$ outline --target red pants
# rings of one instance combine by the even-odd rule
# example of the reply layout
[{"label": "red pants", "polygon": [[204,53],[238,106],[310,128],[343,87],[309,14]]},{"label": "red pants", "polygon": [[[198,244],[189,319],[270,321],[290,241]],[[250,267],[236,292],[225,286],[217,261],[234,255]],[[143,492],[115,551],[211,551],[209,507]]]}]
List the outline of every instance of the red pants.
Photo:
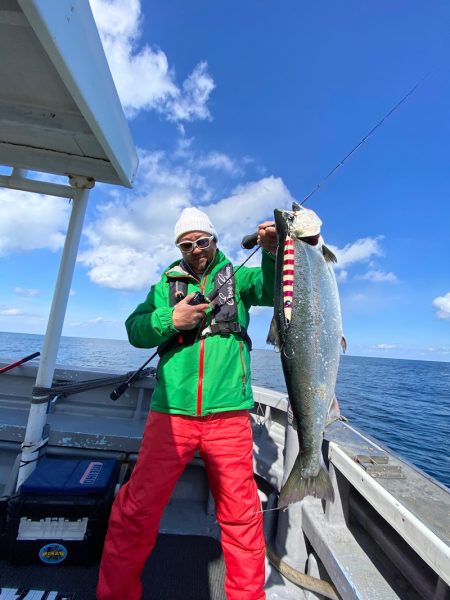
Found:
[{"label": "red pants", "polygon": [[140,600],[142,596],[141,572],[155,543],[162,514],[177,480],[197,448],[205,463],[210,488],[216,504],[216,515],[221,528],[221,541],[226,568],[225,591],[228,600],[264,600],[265,554],[261,507],[253,474],[253,448],[249,411],[233,411],[200,417],[189,417],[152,412],[148,418],[138,459],[129,482],[121,487],[113,505],[101,562],[97,596],[98,600]]}]

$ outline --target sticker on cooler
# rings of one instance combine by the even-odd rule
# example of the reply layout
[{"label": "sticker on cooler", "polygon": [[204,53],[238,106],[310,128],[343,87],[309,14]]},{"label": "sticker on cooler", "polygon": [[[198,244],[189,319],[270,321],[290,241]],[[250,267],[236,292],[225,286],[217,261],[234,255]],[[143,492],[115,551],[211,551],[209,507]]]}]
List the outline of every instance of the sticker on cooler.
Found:
[{"label": "sticker on cooler", "polygon": [[40,549],[39,553],[39,557],[44,563],[49,564],[57,564],[65,560],[67,556],[67,550],[64,546],[60,544],[53,543],[51,544],[47,544]]},{"label": "sticker on cooler", "polygon": [[94,485],[98,478],[103,467],[103,462],[91,462],[86,469],[80,480],[80,484],[85,485]]}]

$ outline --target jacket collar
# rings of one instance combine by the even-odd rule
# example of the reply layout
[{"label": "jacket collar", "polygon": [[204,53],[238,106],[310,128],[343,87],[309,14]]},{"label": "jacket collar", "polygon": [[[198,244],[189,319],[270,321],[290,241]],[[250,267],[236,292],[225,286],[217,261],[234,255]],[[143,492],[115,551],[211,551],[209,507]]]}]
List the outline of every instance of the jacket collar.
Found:
[{"label": "jacket collar", "polygon": [[182,259],[171,264],[165,272],[165,275],[170,278],[192,278],[198,281],[203,277],[211,272],[219,265],[227,261],[225,255],[218,248],[212,260],[209,264],[206,270],[200,277],[192,271],[187,263]]}]

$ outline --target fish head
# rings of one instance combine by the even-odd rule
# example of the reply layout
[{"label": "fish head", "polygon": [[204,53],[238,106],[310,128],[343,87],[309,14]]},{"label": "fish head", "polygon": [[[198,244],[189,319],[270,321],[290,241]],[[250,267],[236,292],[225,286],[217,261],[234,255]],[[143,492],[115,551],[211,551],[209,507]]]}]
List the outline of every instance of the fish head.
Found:
[{"label": "fish head", "polygon": [[277,232],[279,236],[283,239],[288,236],[300,239],[307,238],[320,235],[322,221],[314,211],[302,207],[294,201],[292,211],[281,209],[275,209],[274,213]]}]

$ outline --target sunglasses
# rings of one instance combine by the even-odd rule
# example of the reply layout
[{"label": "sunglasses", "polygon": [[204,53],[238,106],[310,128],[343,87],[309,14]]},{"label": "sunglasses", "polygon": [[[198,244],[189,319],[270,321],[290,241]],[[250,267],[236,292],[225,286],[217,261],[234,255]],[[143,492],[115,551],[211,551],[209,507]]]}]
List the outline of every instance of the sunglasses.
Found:
[{"label": "sunglasses", "polygon": [[211,243],[215,236],[210,236],[208,237],[203,237],[198,239],[194,241],[183,241],[176,244],[179,249],[184,253],[191,253],[196,246],[200,249],[205,249],[209,248]]}]

